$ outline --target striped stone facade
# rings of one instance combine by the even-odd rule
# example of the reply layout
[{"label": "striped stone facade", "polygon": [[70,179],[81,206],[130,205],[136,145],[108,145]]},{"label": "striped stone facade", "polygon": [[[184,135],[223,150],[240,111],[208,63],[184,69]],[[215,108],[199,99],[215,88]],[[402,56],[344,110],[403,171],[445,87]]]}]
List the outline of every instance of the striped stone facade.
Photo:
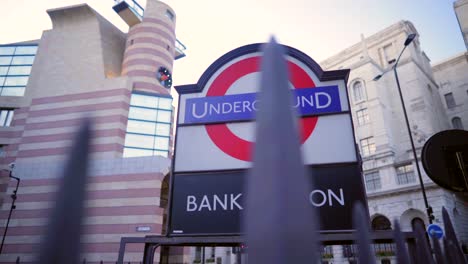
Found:
[{"label": "striped stone facade", "polygon": [[165,12],[170,12],[174,15],[174,11],[164,3],[156,1],[148,1],[148,5],[142,22],[130,28],[127,38],[122,70],[122,75],[126,75],[131,77],[135,80],[133,89],[139,91],[166,94],[171,93],[168,89],[162,86],[155,77],[155,74],[160,67],[164,67],[172,72],[173,64],[173,60],[175,53],[174,48],[176,39],[175,34],[175,17],[171,19],[167,17]]},{"label": "striped stone facade", "polygon": [[[13,174],[21,180],[16,202],[16,208],[13,212],[2,252],[0,256],[0,263],[14,263],[19,256],[21,263],[34,262],[50,211],[54,207],[55,196],[62,174],[62,170],[76,130],[84,116],[92,118],[91,164],[85,206],[84,232],[82,236],[83,253],[82,258],[88,263],[116,263],[121,237],[130,236],[161,235],[164,213],[160,203],[162,183],[169,172],[171,159],[159,156],[124,158],[123,154],[131,94],[136,91],[151,95],[170,96],[170,90],[162,86],[156,78],[156,73],[160,66],[172,70],[175,52],[175,13],[170,7],[156,0],[148,0],[143,21],[131,27],[127,35],[121,32],[86,4],[48,10],[53,26],[51,30],[44,31],[41,39],[33,42],[39,45],[24,97],[0,97],[0,107],[14,108],[14,116],[10,127],[0,127],[0,146],[4,146],[4,152],[0,160],[0,190],[2,195],[0,214],[0,231],[3,235],[12,201],[10,196],[17,183],[8,177],[9,164],[15,163]],[[142,259],[143,245],[127,245],[125,257],[125,262],[139,263]],[[187,248],[171,249],[169,259],[171,263],[182,263]],[[169,145],[173,144],[172,134]]]},{"label": "striped stone facade", "polygon": [[[163,209],[159,205],[159,199],[161,191],[161,184],[170,162],[163,157],[147,157],[145,158],[108,159],[100,159],[93,162],[91,169],[85,204],[84,232],[81,238],[83,243],[83,258],[89,263],[98,263],[102,260],[106,263],[116,263],[120,239],[123,236],[141,236],[149,234],[137,232],[138,227],[150,228],[150,234],[161,234]],[[18,256],[23,264],[34,261],[41,237],[44,231],[51,208],[54,206],[55,196],[60,179],[63,162],[18,162],[18,168],[15,172],[21,179],[21,185],[18,192],[17,206],[10,223],[3,252],[0,256],[0,263],[14,262]],[[143,245],[134,244],[126,247],[126,261],[142,261]],[[7,199],[4,203],[0,215],[0,226],[5,226],[11,202]],[[8,188],[7,192],[12,193],[16,182],[12,182]]]}]

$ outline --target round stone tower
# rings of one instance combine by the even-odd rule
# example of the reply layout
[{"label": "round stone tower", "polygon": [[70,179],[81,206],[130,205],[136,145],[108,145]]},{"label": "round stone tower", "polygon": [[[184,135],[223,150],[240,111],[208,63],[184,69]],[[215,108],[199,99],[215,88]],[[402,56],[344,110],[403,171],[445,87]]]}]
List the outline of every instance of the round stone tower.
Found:
[{"label": "round stone tower", "polygon": [[172,79],[172,70],[175,53],[175,44],[176,40],[175,31],[175,26],[176,18],[174,10],[166,4],[157,0],[148,0],[147,5],[144,11],[144,15],[141,23],[136,24],[129,29],[122,68],[122,75],[126,75],[133,78],[134,82],[133,86],[133,90],[146,92],[157,93],[166,95],[170,94],[170,90]]}]

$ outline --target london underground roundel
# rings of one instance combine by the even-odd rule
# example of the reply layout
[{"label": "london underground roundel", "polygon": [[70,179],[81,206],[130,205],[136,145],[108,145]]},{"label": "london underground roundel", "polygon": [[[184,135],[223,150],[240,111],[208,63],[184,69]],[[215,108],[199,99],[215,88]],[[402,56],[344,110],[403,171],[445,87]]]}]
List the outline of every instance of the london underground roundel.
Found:
[{"label": "london underground roundel", "polygon": [[[180,95],[179,104],[175,162],[175,171],[198,171],[249,168],[255,135],[254,130],[255,115],[260,103],[256,97],[260,82],[261,44],[251,44],[231,51],[216,60],[204,73],[196,84],[174,87]],[[285,49],[293,107],[298,115],[300,136],[306,164],[323,164],[335,162],[351,162],[356,160],[353,132],[346,89],[346,80],[349,71],[324,72],[310,57],[295,49],[283,45]]]},{"label": "london underground roundel", "polygon": [[[261,58],[258,54],[241,60],[231,65],[222,71],[214,80],[207,90],[206,97],[225,96],[227,92],[236,81],[249,74],[258,73]],[[246,161],[250,161],[251,157],[252,142],[245,140],[238,136],[232,131],[228,127],[224,122],[219,124],[209,124],[205,125],[207,133],[214,143],[225,153],[237,159]],[[290,75],[290,82],[295,89],[311,89],[315,87],[314,81],[303,68],[291,61],[288,61],[288,68]],[[304,142],[310,136],[314,129],[317,121],[317,117],[303,117],[300,122],[301,130],[301,142]]]}]

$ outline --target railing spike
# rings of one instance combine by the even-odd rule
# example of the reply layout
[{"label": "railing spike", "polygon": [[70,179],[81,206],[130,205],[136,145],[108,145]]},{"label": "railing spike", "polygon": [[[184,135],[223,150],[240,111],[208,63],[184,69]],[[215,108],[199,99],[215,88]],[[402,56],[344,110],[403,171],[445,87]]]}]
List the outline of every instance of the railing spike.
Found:
[{"label": "railing spike", "polygon": [[432,242],[434,253],[435,259],[437,264],[446,264],[445,259],[445,257],[442,251],[439,240],[437,238],[433,237],[432,238]]},{"label": "railing spike", "polygon": [[452,222],[445,207],[442,207],[442,216],[444,224],[445,234],[446,239],[453,244],[453,246],[449,246],[450,250],[454,250],[454,252],[453,253],[459,263],[465,263],[465,259],[455,232],[453,227]]},{"label": "railing spike", "polygon": [[371,247],[371,243],[369,231],[370,231],[368,221],[367,222],[368,217],[366,215],[365,210],[362,204],[356,203],[353,208],[353,226],[355,230],[355,240],[357,244],[358,248],[358,255],[359,263],[376,263],[374,253]]},{"label": "railing spike", "polygon": [[55,197],[56,204],[49,222],[42,247],[39,256],[39,264],[61,264],[66,263],[75,264],[79,262],[79,257],[81,246],[80,242],[81,226],[83,215],[83,206],[85,198],[85,188],[87,177],[89,146],[91,134],[90,129],[90,120],[86,119],[80,129],[75,138],[68,161],[67,162],[59,191]]},{"label": "railing spike", "polygon": [[421,223],[417,222],[415,224],[416,241],[418,263],[433,264],[435,264],[434,260],[432,257],[431,251],[429,245],[428,246],[428,241],[424,227]]},{"label": "railing spike", "polygon": [[402,234],[399,222],[395,220],[394,225],[394,231],[393,231],[396,247],[396,253],[397,263],[400,264],[410,264],[409,256],[406,248],[405,241]]},{"label": "railing spike", "polygon": [[259,110],[256,117],[256,142],[254,151],[253,166],[247,178],[247,198],[244,226],[246,230],[248,251],[248,262],[257,264],[310,263],[318,260],[317,235],[317,221],[314,212],[314,208],[306,202],[310,185],[304,164],[301,157],[298,128],[292,106],[292,97],[289,88],[288,70],[286,64],[283,48],[272,38],[269,44],[264,46],[261,67],[261,78],[259,100]]}]

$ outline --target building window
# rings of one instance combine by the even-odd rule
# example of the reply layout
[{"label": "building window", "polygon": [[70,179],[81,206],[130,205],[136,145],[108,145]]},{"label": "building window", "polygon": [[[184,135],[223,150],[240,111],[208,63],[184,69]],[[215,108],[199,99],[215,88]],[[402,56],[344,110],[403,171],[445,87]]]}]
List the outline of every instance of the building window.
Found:
[{"label": "building window", "polygon": [[452,125],[454,129],[463,129],[463,126],[462,121],[460,117],[454,117],[452,120]]},{"label": "building window", "polygon": [[367,138],[360,140],[361,148],[363,156],[368,156],[374,154],[376,149],[375,143],[373,137],[368,137],[370,138]]},{"label": "building window", "polygon": [[383,49],[385,61],[382,66],[385,67],[387,67],[388,63],[395,59],[395,55],[393,46],[391,43],[383,47]]},{"label": "building window", "polygon": [[23,96],[29,77],[38,46],[36,45],[0,45],[0,96]]},{"label": "building window", "polygon": [[402,185],[415,182],[415,176],[413,168],[414,167],[410,164],[406,165],[400,166],[396,168],[397,176],[397,183],[398,185]]},{"label": "building window", "polygon": [[166,15],[172,22],[174,19],[174,15],[171,11],[167,10],[166,11]]},{"label": "building window", "polygon": [[371,221],[372,230],[391,230],[391,224],[390,220],[386,217],[382,215],[378,215]]},{"label": "building window", "polygon": [[420,218],[418,217],[416,217],[411,220],[411,225],[414,232],[416,230],[416,226],[419,225],[424,229],[425,225],[424,221]]},{"label": "building window", "polygon": [[6,153],[6,145],[0,145],[0,157],[5,157]]},{"label": "building window", "polygon": [[355,102],[359,102],[365,100],[365,90],[362,81],[356,81],[353,85],[352,87],[354,99]]},{"label": "building window", "polygon": [[381,185],[380,176],[378,171],[374,171],[376,172],[373,172],[365,174],[365,180],[366,190],[369,192],[375,191],[381,189]]},{"label": "building window", "polygon": [[150,156],[158,155],[168,157],[169,154],[170,144],[172,113],[172,98],[137,93],[133,93],[131,97],[124,150],[123,157]]},{"label": "building window", "polygon": [[10,126],[13,118],[14,110],[12,109],[0,109],[0,126],[6,127]]},{"label": "building window", "polygon": [[451,109],[449,108],[454,108],[456,105],[455,100],[453,94],[454,93],[448,93],[444,95],[447,107],[447,108]]},{"label": "building window", "polygon": [[357,122],[359,126],[366,124],[370,122],[369,114],[368,113],[367,108],[363,108],[365,109],[358,110],[356,113],[357,118]]}]

